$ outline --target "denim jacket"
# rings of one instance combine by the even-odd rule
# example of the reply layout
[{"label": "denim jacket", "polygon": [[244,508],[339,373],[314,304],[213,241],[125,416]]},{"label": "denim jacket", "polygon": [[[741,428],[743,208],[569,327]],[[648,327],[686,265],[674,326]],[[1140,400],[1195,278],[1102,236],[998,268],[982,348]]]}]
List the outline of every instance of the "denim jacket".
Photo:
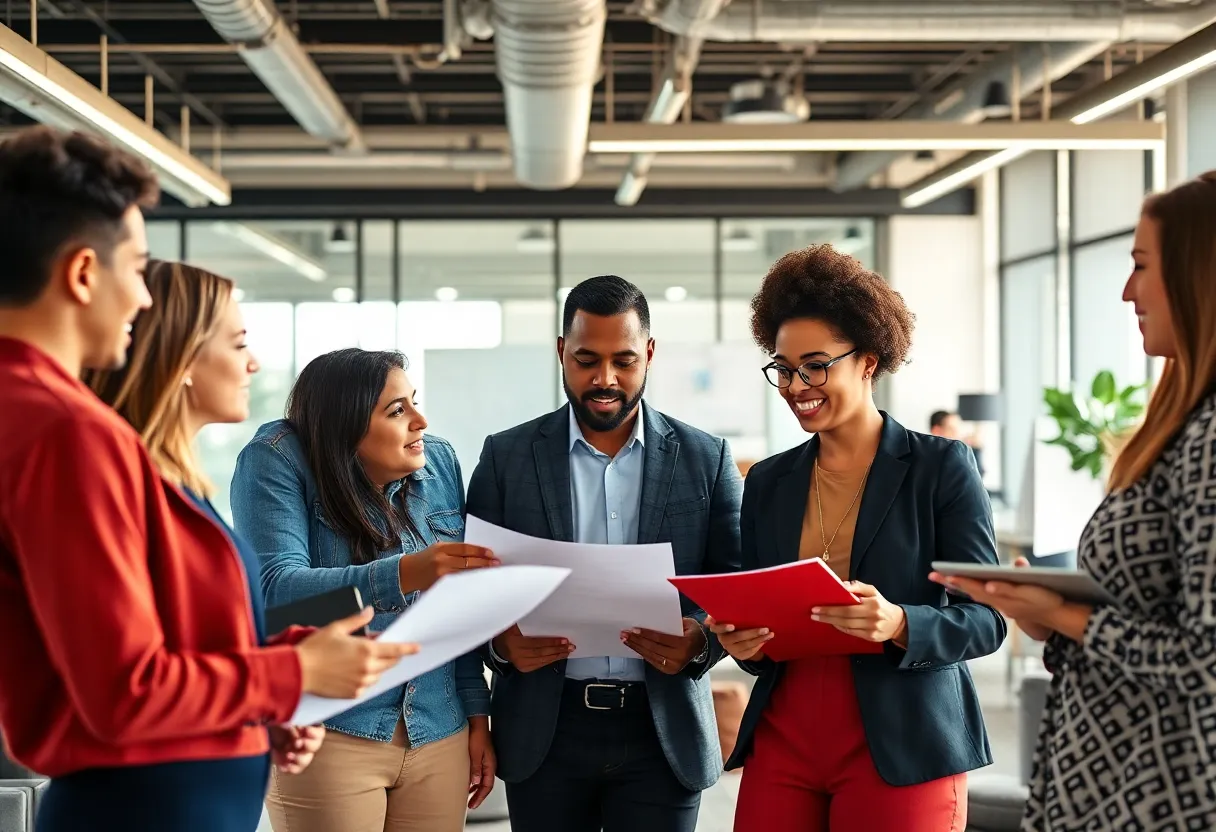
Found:
[{"label": "denim jacket", "polygon": [[[352,584],[358,587],[365,603],[375,607],[371,630],[382,631],[419,596],[417,592],[402,594],[399,576],[399,559],[438,541],[459,541],[463,535],[463,483],[456,455],[448,441],[427,435],[425,441],[426,467],[389,486],[385,494],[406,520],[399,546],[362,565],[353,565],[350,543],[330,527],[323,515],[317,488],[302,445],[290,422],[279,420],[263,425],[239,455],[231,489],[231,502],[236,530],[252,545],[260,561],[262,590],[270,607]],[[390,742],[398,719],[403,716],[412,748],[449,737],[462,729],[470,716],[489,714],[489,695],[480,658],[471,653],[386,692],[326,722],[326,726],[349,735]]]}]

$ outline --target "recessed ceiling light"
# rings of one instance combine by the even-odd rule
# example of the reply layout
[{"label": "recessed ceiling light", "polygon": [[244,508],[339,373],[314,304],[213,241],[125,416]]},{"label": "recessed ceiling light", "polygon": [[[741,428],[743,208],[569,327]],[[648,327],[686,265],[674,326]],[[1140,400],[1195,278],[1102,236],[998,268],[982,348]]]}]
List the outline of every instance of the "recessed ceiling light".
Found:
[{"label": "recessed ceiling light", "polygon": [[325,248],[328,253],[337,254],[353,253],[356,249],[356,245],[355,240],[348,235],[344,225],[340,223],[335,223],[333,227],[331,235],[326,242]]},{"label": "recessed ceiling light", "polygon": [[333,290],[332,295],[334,301],[340,303],[349,303],[355,301],[356,295],[354,288],[344,287],[338,287]]},{"label": "recessed ceiling light", "polygon": [[666,300],[670,302],[680,302],[685,300],[688,295],[686,288],[681,286],[671,286],[666,289],[665,294]]},{"label": "recessed ceiling light", "polygon": [[457,300],[459,294],[457,289],[452,287],[441,287],[436,289],[435,294],[436,299],[442,302],[451,302]]}]

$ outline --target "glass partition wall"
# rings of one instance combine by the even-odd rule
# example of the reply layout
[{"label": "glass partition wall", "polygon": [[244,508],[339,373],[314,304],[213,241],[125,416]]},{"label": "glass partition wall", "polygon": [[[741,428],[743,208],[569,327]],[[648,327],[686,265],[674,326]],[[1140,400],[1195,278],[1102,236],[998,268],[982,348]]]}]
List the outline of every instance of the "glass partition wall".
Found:
[{"label": "glass partition wall", "polygon": [[739,462],[754,461],[806,439],[793,433],[759,369],[765,360],[750,338],[749,301],[770,265],[789,250],[816,243],[830,243],[875,267],[873,219],[734,218],[670,220],[413,220],[306,219],[151,220],[148,233],[153,257],[184,260],[236,280],[253,352],[261,365],[251,393],[251,417],[245,424],[208,427],[199,441],[204,463],[217,488],[216,507],[228,513],[228,489],[237,455],[260,425],[282,417],[290,387],[299,371],[318,354],[348,346],[403,351],[431,432],[454,443],[466,482],[487,435],[540,415],[564,401],[556,352],[562,302],[570,287],[595,274],[618,274],[637,284],[648,296],[657,348],[647,387],[647,399],[665,412],[729,439]]}]

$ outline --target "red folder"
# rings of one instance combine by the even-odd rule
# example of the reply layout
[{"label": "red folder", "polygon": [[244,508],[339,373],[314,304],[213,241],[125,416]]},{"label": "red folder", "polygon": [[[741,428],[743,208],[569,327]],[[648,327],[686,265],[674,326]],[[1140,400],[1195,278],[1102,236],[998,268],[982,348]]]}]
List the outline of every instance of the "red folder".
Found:
[{"label": "red folder", "polygon": [[786,661],[814,655],[845,655],[883,652],[882,644],[847,635],[834,627],[811,619],[811,608],[818,606],[858,605],[860,601],[819,557],[780,566],[744,572],[698,576],[681,576],[668,579],[676,588],[719,622],[735,625],[737,630],[768,627],[775,635],[764,647],[763,653],[776,661]]}]

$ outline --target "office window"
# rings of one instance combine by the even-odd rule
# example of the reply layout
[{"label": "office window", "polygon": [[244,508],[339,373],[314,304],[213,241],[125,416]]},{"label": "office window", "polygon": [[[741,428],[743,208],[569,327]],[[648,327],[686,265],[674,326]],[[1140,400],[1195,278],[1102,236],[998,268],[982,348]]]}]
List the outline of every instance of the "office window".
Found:
[{"label": "office window", "polygon": [[1072,223],[1072,239],[1081,242],[1134,228],[1138,220],[1141,204],[1145,194],[1145,152],[1140,150],[1085,150],[1072,153],[1073,188],[1072,193],[1073,216]]},{"label": "office window", "polygon": [[1032,153],[1005,166],[1000,173],[1001,260],[1008,261],[1056,249],[1056,154],[1053,150]]},{"label": "office window", "polygon": [[1056,361],[1056,288],[1055,257],[1050,255],[1006,267],[1001,274],[1001,332],[1002,386],[1005,411],[1002,442],[1004,450],[1004,490],[1006,502],[1014,507],[1020,502],[1025,473],[1032,453],[1035,420],[1046,412],[1043,402],[1043,389],[1058,384]]},{"label": "office window", "polygon": [[1146,381],[1148,366],[1133,306],[1121,299],[1131,268],[1132,234],[1077,248],[1074,253],[1072,279],[1072,360],[1074,381],[1084,389],[1101,370],[1112,370],[1120,385],[1137,384]]},{"label": "office window", "polygon": [[398,312],[398,343],[410,360],[410,377],[420,394],[421,409],[430,423],[429,432],[448,439],[455,448],[466,482],[478,459],[486,436],[533,418],[553,408],[558,387],[555,323],[557,315],[554,228],[549,221],[467,221],[459,222],[402,222],[399,239],[402,302]]}]

